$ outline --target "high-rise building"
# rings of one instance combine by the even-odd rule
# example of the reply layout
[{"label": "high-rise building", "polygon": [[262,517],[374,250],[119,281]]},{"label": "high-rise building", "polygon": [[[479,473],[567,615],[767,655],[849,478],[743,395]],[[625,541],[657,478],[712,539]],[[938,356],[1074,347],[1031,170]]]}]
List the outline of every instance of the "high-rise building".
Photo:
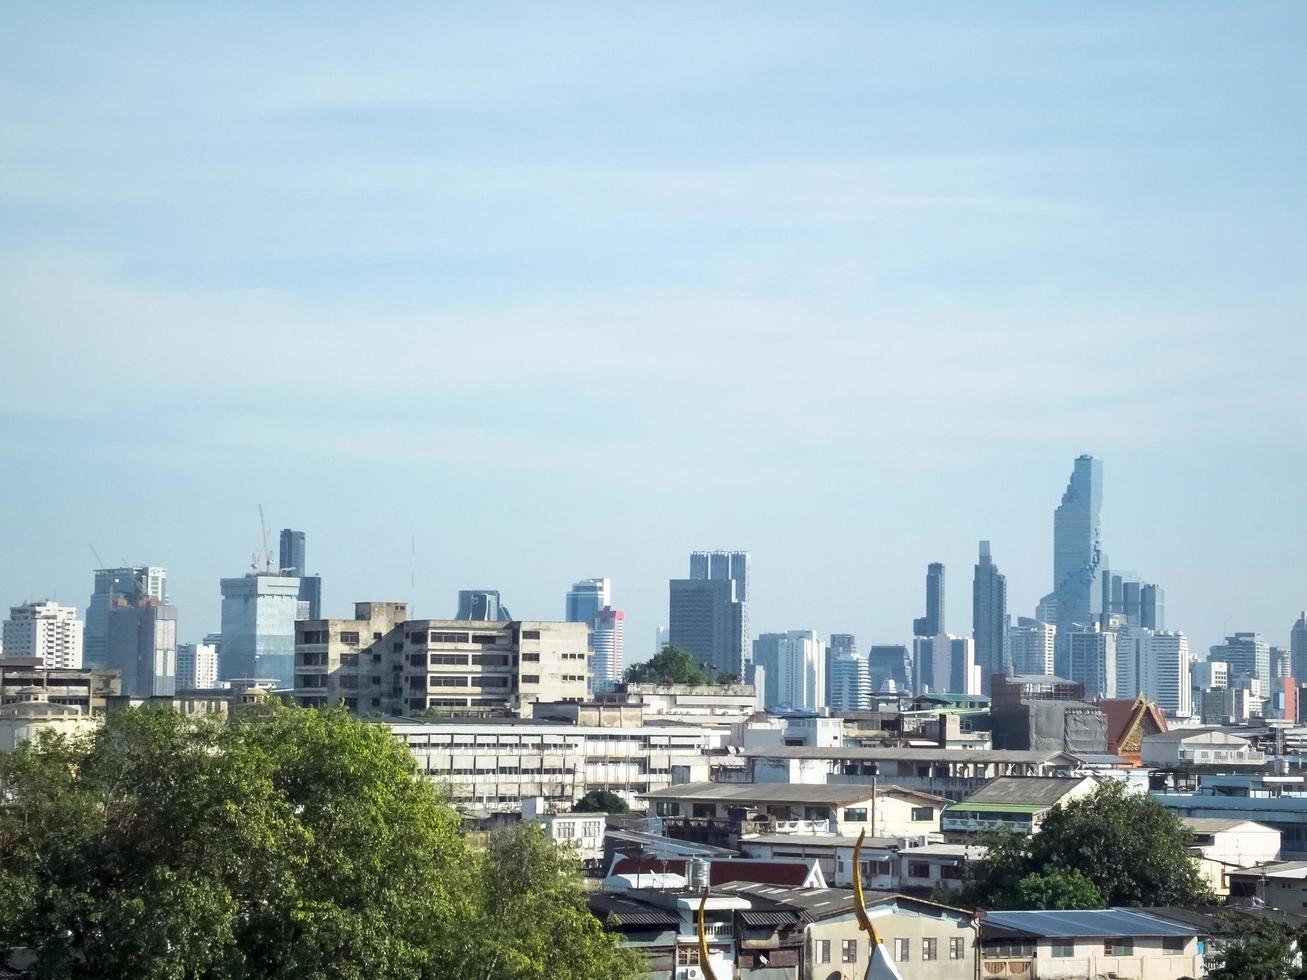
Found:
[{"label": "high-rise building", "polygon": [[1282,648],[1272,646],[1269,648],[1270,670],[1272,680],[1291,676],[1290,655],[1288,651]]},{"label": "high-rise building", "polygon": [[1068,679],[1084,685],[1087,701],[1116,698],[1116,633],[1102,630],[1095,623],[1092,627],[1078,629],[1068,636]]},{"label": "high-rise building", "polygon": [[40,600],[11,608],[9,618],[3,625],[3,653],[7,658],[36,658],[42,668],[81,669],[83,665],[83,623],[77,619],[76,607],[62,606],[50,600]]},{"label": "high-rise building", "polygon": [[299,609],[299,578],[252,573],[241,577],[222,579],[220,675],[223,679],[254,678],[275,680],[279,687],[293,687],[295,630]]},{"label": "high-rise building", "polygon": [[108,607],[116,599],[150,598],[162,601],[166,599],[166,568],[153,566],[96,569],[94,573],[94,590],[87,607],[83,643],[83,663],[88,668],[102,668],[107,664],[108,642]]},{"label": "high-rise building", "polygon": [[913,660],[909,649],[903,645],[882,645],[871,645],[868,652],[868,662],[871,686],[873,693],[887,692],[887,685],[892,683],[892,690],[901,693],[913,693]]},{"label": "high-rise building", "polygon": [[176,658],[176,687],[177,691],[209,689],[216,686],[218,678],[218,652],[216,644],[205,642],[178,644]]},{"label": "high-rise building", "polygon": [[594,630],[599,611],[612,605],[612,593],[611,580],[607,578],[591,578],[577,581],[566,595],[564,621],[584,623]]},{"label": "high-rise building", "polygon": [[321,617],[321,577],[309,575],[308,567],[306,563],[306,536],[304,532],[286,528],[281,531],[279,554],[279,574],[285,576],[294,576],[300,578],[299,599],[302,604],[297,618],[316,619]]},{"label": "high-rise building", "polygon": [[982,540],[979,545],[979,558],[974,570],[973,587],[973,633],[976,661],[981,673],[981,694],[989,694],[991,675],[1006,673],[1005,653],[1008,622],[1006,603],[1006,580],[992,560],[989,541]]},{"label": "high-rise building", "polygon": [[925,616],[913,620],[914,636],[931,638],[945,631],[945,566],[941,563],[935,562],[928,565],[926,580],[926,599]]},{"label": "high-rise building", "polygon": [[1162,587],[1154,584],[1142,584],[1140,591],[1140,625],[1158,631],[1166,630],[1165,614],[1165,595]]},{"label": "high-rise building", "polygon": [[980,695],[980,682],[979,671],[975,662],[974,641],[969,637],[958,637],[947,634],[939,634],[932,638],[917,637],[914,642],[918,677],[918,692],[928,688],[931,693],[949,693],[967,695]]},{"label": "high-rise building", "polygon": [[1307,683],[1307,612],[1302,612],[1292,628],[1290,636],[1290,673],[1300,684]]},{"label": "high-rise building", "polygon": [[832,656],[832,651],[828,649],[827,656],[831,685],[827,693],[827,700],[832,711],[841,712],[870,709],[872,693],[868,660],[858,656],[856,652],[844,651]]},{"label": "high-rise building", "polygon": [[596,615],[596,624],[591,635],[591,646],[593,653],[591,665],[593,691],[610,692],[622,678],[624,669],[624,612],[605,605]]},{"label": "high-rise building", "polygon": [[[1109,623],[1113,618],[1124,626],[1140,626],[1157,632],[1165,629],[1165,613],[1164,590],[1158,585],[1144,582],[1133,572],[1105,568],[1101,572],[1102,615]],[[1104,628],[1109,628],[1108,623],[1103,623]]]},{"label": "high-rise building", "polygon": [[834,687],[833,676],[833,665],[836,658],[842,655],[851,654],[856,654],[856,637],[852,634],[831,634],[826,649],[824,685],[828,700],[833,696]]},{"label": "high-rise building", "polygon": [[122,673],[121,693],[127,697],[140,698],[174,695],[176,690],[176,610],[164,601],[139,596],[132,598],[115,598],[108,608],[108,634],[107,667]]},{"label": "high-rise building", "polygon": [[1268,696],[1271,689],[1270,654],[1269,644],[1258,632],[1238,632],[1226,638],[1223,644],[1211,646],[1208,660],[1219,660],[1227,663],[1232,686],[1241,678],[1258,680],[1260,684],[1259,691],[1262,696]]},{"label": "high-rise building", "polygon": [[400,602],[356,602],[354,619],[303,621],[296,624],[294,692],[296,703],[307,708],[344,704],[349,711],[395,714],[435,710],[461,714],[502,714],[539,701],[584,701],[587,697],[588,652],[583,624],[527,621],[407,620],[407,604]]},{"label": "high-rise building", "polygon": [[1100,574],[1102,562],[1100,520],[1103,487],[1101,462],[1088,455],[1081,455],[1076,459],[1071,477],[1054,517],[1053,594],[1056,602],[1057,650],[1057,674],[1074,679],[1064,667],[1069,662],[1070,638],[1073,633],[1095,623],[1102,612],[1102,586]]},{"label": "high-rise building", "polygon": [[1186,718],[1193,716],[1193,706],[1189,648],[1186,636],[1179,632],[1155,631],[1135,624],[1116,633],[1116,698],[1127,699],[1142,694],[1156,703],[1169,717]]},{"label": "high-rise building", "polygon": [[825,705],[825,647],[814,631],[798,630],[781,633],[760,635],[753,645],[753,663],[763,668],[765,675],[764,702],[768,708],[785,707],[796,709],[815,710]]},{"label": "high-rise building", "polygon": [[511,622],[511,615],[507,607],[502,604],[500,593],[496,590],[460,590],[458,594],[458,603],[455,619],[461,621]]},{"label": "high-rise building", "polygon": [[686,650],[701,664],[722,675],[743,677],[748,663],[748,552],[693,552],[691,556],[689,579],[674,579],[669,582],[669,635],[671,645]]},{"label": "high-rise building", "polygon": [[1055,668],[1054,660],[1056,627],[1052,624],[1026,617],[1019,617],[1016,625],[1009,627],[1007,635],[1008,661],[1012,667],[1014,674],[1022,676],[1038,676],[1053,675]]}]

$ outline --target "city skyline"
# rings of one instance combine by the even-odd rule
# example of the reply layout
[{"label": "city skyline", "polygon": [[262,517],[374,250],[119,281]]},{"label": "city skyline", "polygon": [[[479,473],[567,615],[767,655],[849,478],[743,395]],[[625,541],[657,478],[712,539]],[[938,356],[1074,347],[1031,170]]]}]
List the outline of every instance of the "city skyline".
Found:
[{"label": "city skyline", "polygon": [[1051,586],[1049,513],[1079,452],[1105,460],[1104,551],[1166,587],[1167,622],[1203,651],[1233,631],[1257,629],[1281,647],[1307,593],[1298,543],[1307,539],[1307,438],[1301,180],[1307,136],[1294,126],[1304,70],[1297,45],[1307,14],[1298,4],[1245,8],[1163,2],[1113,11],[1068,6],[831,4],[818,9],[658,6],[631,23],[601,7],[518,12],[408,7],[385,19],[339,5],[317,19],[268,5],[230,9],[26,6],[0,39],[0,105],[16,150],[0,159],[0,308],[9,355],[0,367],[0,447],[8,469],[0,518],[0,602],[47,597],[84,608],[94,545],[107,561],[165,565],[186,642],[218,628],[218,579],[243,574],[260,546],[259,503],[273,526],[306,530],[330,617],[362,599],[407,600],[424,614],[448,616],[459,588],[494,586],[515,615],[557,617],[558,597],[580,576],[609,576],[623,601],[628,661],[646,655],[686,551],[714,545],[754,554],[751,634],[803,627],[858,635],[862,644],[908,642],[926,562],[951,570],[949,629],[962,636],[976,540],[991,540],[1008,582],[1010,611],[1027,614]]},{"label": "city skyline", "polygon": [[[1253,622],[1245,618],[1223,614],[1215,618],[1208,616],[1208,622],[1223,624],[1208,636],[1188,627],[1187,623],[1175,619],[1175,609],[1183,609],[1191,604],[1180,601],[1171,606],[1171,598],[1168,594],[1168,627],[1183,630],[1190,639],[1191,647],[1201,658],[1202,652],[1222,641],[1224,637],[1238,631],[1256,632],[1266,636],[1270,645],[1290,649],[1292,645],[1291,632],[1296,616],[1287,616],[1287,623],[1269,622]],[[629,604],[640,609],[645,615],[641,617],[649,627],[647,631],[641,628],[645,624],[632,628],[633,615],[624,609],[626,645],[625,661],[628,666],[646,659],[654,652],[653,629],[667,626],[666,605],[667,578],[661,581],[662,601],[661,620],[658,614],[649,615],[650,609],[656,609],[658,603],[643,596]],[[220,622],[221,597],[206,617],[202,611],[198,616],[181,603],[174,592],[173,583],[179,580],[193,580],[193,576],[173,570],[164,562],[149,567],[151,571],[159,571],[161,580],[165,568],[168,581],[167,592],[173,606],[178,609],[178,642],[197,642],[218,629]],[[920,612],[923,594],[920,562],[904,570],[905,587],[899,591],[906,593],[904,600],[908,605],[908,611]],[[904,630],[898,625],[906,619],[900,615],[879,630],[872,626],[873,644],[903,644],[911,646],[911,628]],[[799,612],[789,614],[788,621],[805,623],[821,621],[821,625],[811,627],[817,634],[841,632],[852,617],[841,617],[837,614],[829,614],[823,619]],[[324,607],[322,616],[331,617],[346,614],[355,601],[411,601],[407,595],[401,596],[397,593],[388,599],[375,598],[366,600],[344,596],[339,597],[337,603],[341,609],[329,605]],[[780,622],[783,632],[786,619],[780,615],[758,607],[750,601],[750,617],[761,615],[768,626],[751,628],[753,638],[776,630],[772,625]],[[1008,602],[1007,610],[1014,625],[1018,617],[1033,613],[1037,601],[1027,588],[1025,596]],[[79,618],[85,620],[88,600],[68,601],[53,594],[33,593],[31,597],[23,596],[11,600],[11,604],[46,599],[77,607]],[[448,599],[438,595],[433,597],[419,597],[417,601],[420,607],[425,599],[431,603],[430,611],[419,609],[419,613],[433,617],[453,615],[444,608],[451,604]],[[515,615],[514,618],[551,620],[562,619],[554,608],[534,608],[523,615]],[[537,583],[528,583],[522,594],[537,594],[548,590]],[[464,579],[457,570],[443,574],[446,580],[461,583]],[[1114,539],[1109,525],[1104,533],[1103,552],[1107,556],[1109,546],[1106,542]],[[955,635],[971,635],[970,614],[965,628],[955,630]],[[560,591],[576,585],[578,580],[573,578],[559,585]],[[1104,498],[1109,502],[1112,495],[1112,482],[1109,477]],[[509,590],[499,590],[504,596],[504,605],[513,600]],[[944,566],[945,573],[950,562],[930,562],[932,570],[936,564]],[[753,593],[755,583],[750,572],[749,593]],[[1051,531],[1054,522],[1045,516],[1045,523]],[[94,569],[88,567],[83,574],[93,577]],[[1157,564],[1151,556],[1145,556],[1150,566]],[[1040,577],[1037,573],[1027,577],[1034,581]],[[490,577],[498,581],[501,576],[492,573]],[[905,617],[909,621],[915,621],[919,616]],[[1101,464],[1101,458],[1095,457],[1095,463]],[[750,564],[758,560],[751,555]],[[556,592],[552,604],[557,605]],[[1043,574],[1046,580],[1050,573],[1047,571]],[[315,539],[320,541],[321,535],[315,535]],[[1110,511],[1105,501],[1104,509]],[[614,576],[604,576],[611,581]],[[764,594],[770,591],[764,587]],[[974,562],[973,551],[970,559]],[[1142,509],[1147,511],[1146,503]],[[1108,524],[1109,518],[1102,522]]]}]

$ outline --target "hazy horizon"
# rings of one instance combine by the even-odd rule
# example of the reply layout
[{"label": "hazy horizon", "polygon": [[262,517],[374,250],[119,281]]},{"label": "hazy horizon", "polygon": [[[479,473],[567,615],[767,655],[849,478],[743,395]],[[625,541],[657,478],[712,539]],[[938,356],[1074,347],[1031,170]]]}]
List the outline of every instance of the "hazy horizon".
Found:
[{"label": "hazy horizon", "polygon": [[1307,600],[1307,306],[1303,6],[1290,3],[1053,7],[1029,3],[792,7],[764,4],[353,9],[350,5],[13,5],[0,48],[0,337],[0,447],[4,461],[0,606],[48,596],[85,610],[96,560],[167,566],[183,642],[219,627],[219,578],[247,572],[265,507],[274,557],[281,527],[304,529],[329,616],[348,616],[355,600],[411,600],[417,617],[452,616],[458,588],[497,588],[517,618],[559,618],[572,581],[608,575],[627,618],[627,662],[645,658],[667,616],[667,579],[686,576],[692,549],[750,550],[753,633],[801,628],[857,634],[859,644],[909,641],[930,560],[947,565],[947,628],[969,636],[976,543],[990,539],[1015,621],[1052,587],[1052,516],[1078,453],[1104,460],[1103,547],[1111,563],[1165,587],[1167,620],[1200,656],[1232,630],[1256,630],[1280,647]]}]

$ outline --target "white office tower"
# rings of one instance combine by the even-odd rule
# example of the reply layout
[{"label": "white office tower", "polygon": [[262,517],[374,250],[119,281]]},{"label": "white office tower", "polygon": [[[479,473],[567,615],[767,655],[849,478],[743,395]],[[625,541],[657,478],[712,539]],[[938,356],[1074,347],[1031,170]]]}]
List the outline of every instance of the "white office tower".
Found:
[{"label": "white office tower", "polygon": [[788,708],[814,711],[825,705],[825,645],[813,630],[796,630],[783,633],[760,635],[753,645],[753,662],[763,669],[765,677],[765,701],[768,708]]},{"label": "white office tower", "polygon": [[218,668],[218,650],[216,644],[204,642],[177,645],[177,662],[176,689],[183,690],[209,689],[217,686]]},{"label": "white office tower", "polygon": [[76,607],[62,606],[47,599],[10,608],[10,615],[3,627],[3,655],[8,658],[37,658],[45,668],[81,669],[83,661],[83,623],[77,619]]},{"label": "white office tower", "polygon": [[831,659],[830,668],[831,689],[828,693],[828,704],[834,712],[860,710],[870,710],[872,693],[870,672],[868,660],[854,653],[843,653]]},{"label": "white office tower", "polygon": [[1074,631],[1068,635],[1069,679],[1084,685],[1086,699],[1092,701],[1115,698],[1117,677],[1116,658],[1116,633],[1102,631],[1096,626],[1091,630]]},{"label": "white office tower", "polygon": [[610,692],[622,678],[624,667],[624,612],[607,607],[597,611],[591,641],[593,651],[592,664],[592,691],[597,692]]},{"label": "white office tower", "polygon": [[932,693],[950,693],[964,695],[979,695],[981,691],[980,669],[976,663],[974,642],[972,638],[941,634],[929,639],[929,664],[923,664],[922,676]]},{"label": "white office tower", "polygon": [[1183,633],[1176,631],[1156,631],[1133,625],[1117,633],[1116,649],[1116,698],[1132,698],[1140,694],[1155,702],[1171,718],[1188,718],[1194,714],[1190,656],[1187,639]]},{"label": "white office tower", "polygon": [[1026,617],[1019,617],[1017,625],[1008,627],[1008,662],[1012,664],[1014,674],[1028,676],[1053,675],[1056,628],[1054,624]]}]

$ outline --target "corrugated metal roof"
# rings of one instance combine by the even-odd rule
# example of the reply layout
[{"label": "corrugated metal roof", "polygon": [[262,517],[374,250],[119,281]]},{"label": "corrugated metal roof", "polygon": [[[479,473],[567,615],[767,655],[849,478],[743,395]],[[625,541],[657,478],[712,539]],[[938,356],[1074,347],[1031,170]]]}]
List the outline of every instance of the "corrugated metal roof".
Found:
[{"label": "corrugated metal roof", "polygon": [[982,936],[986,927],[993,926],[1010,933],[1045,938],[1111,937],[1184,937],[1196,935],[1192,927],[1125,908],[1112,908],[1101,910],[1069,911],[1014,911],[986,913],[982,920]]},{"label": "corrugated metal roof", "polygon": [[994,763],[1042,764],[1061,759],[1072,762],[1070,754],[1057,751],[1000,750],[920,748],[777,746],[768,748],[746,749],[740,754],[746,757],[814,759],[865,761],[948,762],[989,764]]},{"label": "corrugated metal roof", "polygon": [[951,805],[945,809],[945,814],[972,812],[988,813],[997,812],[1009,812],[1033,814],[1042,812],[1050,808],[1052,804],[987,803],[977,803],[965,802]]},{"label": "corrugated metal roof", "polygon": [[745,911],[740,913],[741,921],[750,926],[771,926],[790,925],[802,921],[803,916],[798,913],[787,911]]},{"label": "corrugated metal roof", "polygon": [[965,803],[999,803],[1052,805],[1082,785],[1088,777],[1040,777],[1002,776],[991,780],[966,799]]}]

